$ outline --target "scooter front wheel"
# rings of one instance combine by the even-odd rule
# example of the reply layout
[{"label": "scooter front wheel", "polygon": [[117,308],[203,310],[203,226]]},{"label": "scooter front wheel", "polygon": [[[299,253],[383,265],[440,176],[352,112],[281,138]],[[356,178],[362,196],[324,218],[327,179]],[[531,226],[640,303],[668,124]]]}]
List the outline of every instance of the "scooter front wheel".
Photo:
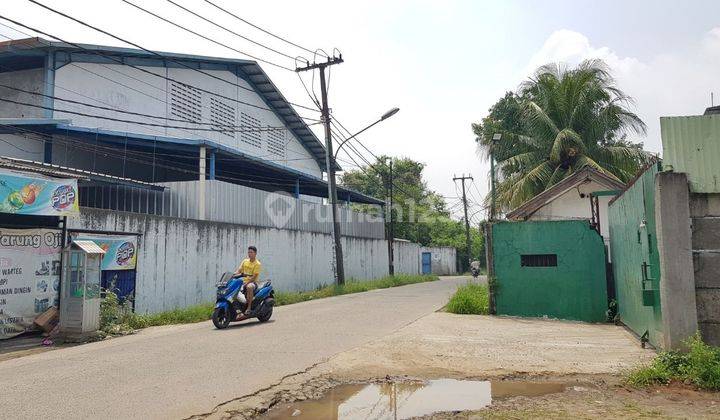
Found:
[{"label": "scooter front wheel", "polygon": [[231,321],[230,316],[228,312],[225,308],[215,308],[212,315],[212,321],[214,325],[217,329],[224,329],[228,327]]}]

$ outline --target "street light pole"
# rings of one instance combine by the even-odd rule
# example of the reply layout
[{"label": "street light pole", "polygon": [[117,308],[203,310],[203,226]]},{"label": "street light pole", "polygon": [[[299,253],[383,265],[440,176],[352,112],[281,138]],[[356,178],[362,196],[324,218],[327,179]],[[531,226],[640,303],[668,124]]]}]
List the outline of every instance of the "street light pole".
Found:
[{"label": "street light pole", "polygon": [[[386,192],[386,215],[388,222],[386,228],[386,234],[388,242],[389,275],[394,276],[394,221],[392,216],[393,194],[393,163],[391,157],[389,165],[389,180],[384,177]],[[351,140],[360,134],[379,123],[391,117],[400,111],[396,106],[385,113],[376,121],[343,140],[339,145],[334,154],[334,160],[337,160],[338,155],[343,146]]]}]

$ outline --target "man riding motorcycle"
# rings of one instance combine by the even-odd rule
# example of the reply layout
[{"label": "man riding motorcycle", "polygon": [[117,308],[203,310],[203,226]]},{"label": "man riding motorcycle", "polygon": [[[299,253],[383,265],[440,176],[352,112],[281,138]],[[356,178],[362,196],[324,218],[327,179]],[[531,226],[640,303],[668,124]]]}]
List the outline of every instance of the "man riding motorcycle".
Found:
[{"label": "man riding motorcycle", "polygon": [[257,260],[257,248],[254,246],[249,246],[247,252],[248,258],[244,259],[239,266],[233,276],[243,278],[245,294],[247,305],[244,311],[241,315],[245,317],[252,317],[253,315],[251,309],[255,291],[256,291],[258,283],[257,282],[262,266],[259,260]]}]

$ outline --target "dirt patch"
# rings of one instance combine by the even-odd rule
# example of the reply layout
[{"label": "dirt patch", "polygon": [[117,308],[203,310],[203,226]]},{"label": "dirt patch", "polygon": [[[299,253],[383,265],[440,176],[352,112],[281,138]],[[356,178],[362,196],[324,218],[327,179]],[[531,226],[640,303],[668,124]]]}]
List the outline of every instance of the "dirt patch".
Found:
[{"label": "dirt patch", "polygon": [[481,411],[457,413],[448,413],[432,416],[433,419],[511,419],[524,418],[613,419],[636,418],[720,418],[720,394],[699,391],[686,387],[663,387],[646,390],[637,390],[624,387],[620,384],[620,378],[612,377],[605,380],[606,384],[596,387],[574,387],[561,394],[556,394],[534,398],[519,397],[495,402],[490,408]]},{"label": "dirt patch", "polygon": [[654,351],[641,348],[636,338],[620,327],[561,321],[480,316],[461,316],[445,313],[435,313],[419,320],[386,337],[337,355],[305,372],[286,378],[278,384],[254,394],[221,404],[209,415],[200,417],[245,419],[260,416],[270,408],[289,407],[291,402],[318,398],[339,384],[381,384],[391,382],[447,378],[470,380],[561,382],[566,385],[564,392],[544,396],[495,398],[490,406],[483,410],[434,414],[425,418],[516,418],[539,417],[564,418],[625,418],[629,417],[720,418],[720,394],[699,392],[684,386],[662,387],[651,390],[633,390],[622,385],[623,373],[633,367],[650,361],[655,355]]},{"label": "dirt patch", "polygon": [[446,313],[433,313],[384,338],[336,356],[329,361],[336,377],[355,380],[374,377],[407,375],[430,378],[439,377],[490,377],[516,373],[553,374],[599,374],[616,373],[649,361],[656,355],[654,351],[642,348],[637,340],[622,328],[612,325],[536,319],[526,319],[503,317],[457,315]]}]

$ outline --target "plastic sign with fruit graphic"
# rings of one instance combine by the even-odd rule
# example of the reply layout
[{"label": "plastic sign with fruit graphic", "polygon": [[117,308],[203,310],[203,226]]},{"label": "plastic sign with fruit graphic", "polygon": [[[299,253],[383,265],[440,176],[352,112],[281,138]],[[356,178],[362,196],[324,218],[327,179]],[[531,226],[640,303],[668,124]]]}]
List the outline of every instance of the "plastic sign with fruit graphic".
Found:
[{"label": "plastic sign with fruit graphic", "polygon": [[78,234],[75,239],[86,240],[90,240],[96,243],[99,247],[105,251],[101,263],[101,270],[131,270],[136,269],[138,244],[138,238],[135,236],[95,235]]},{"label": "plastic sign with fruit graphic", "polygon": [[79,202],[77,180],[73,179],[58,179],[26,175],[11,171],[0,170],[0,212],[20,214],[62,216],[74,215],[79,213]]}]

